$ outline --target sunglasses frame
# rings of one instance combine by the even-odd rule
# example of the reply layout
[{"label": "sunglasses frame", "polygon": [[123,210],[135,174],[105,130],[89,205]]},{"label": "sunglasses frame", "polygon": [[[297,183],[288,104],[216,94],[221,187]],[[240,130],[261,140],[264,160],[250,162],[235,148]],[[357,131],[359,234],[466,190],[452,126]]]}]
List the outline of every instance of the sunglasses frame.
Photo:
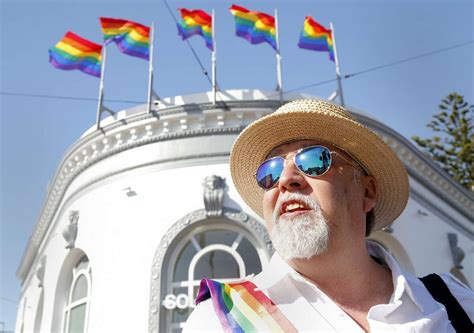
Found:
[{"label": "sunglasses frame", "polygon": [[[328,172],[332,165],[333,160],[332,155],[333,154],[342,158],[346,162],[350,165],[357,169],[361,169],[365,173],[364,169],[357,164],[356,165],[341,154],[335,151],[331,151],[328,147],[320,145],[311,145],[313,146],[304,147],[299,149],[295,152],[291,158],[295,166],[300,173],[305,176],[312,178],[317,178],[322,176]],[[329,153],[330,158],[328,167],[322,174],[318,175],[310,175],[300,169],[298,165],[295,160],[296,156],[302,152],[314,148],[318,147],[326,149]],[[286,165],[288,157],[278,156],[273,157],[265,160],[258,166],[257,171],[254,176],[259,187],[266,191],[273,189],[279,182],[281,176],[281,172],[278,179],[270,188],[266,188],[262,187],[258,181],[257,177],[258,171],[263,164],[273,160],[279,159],[283,160],[283,167],[282,174]]]}]

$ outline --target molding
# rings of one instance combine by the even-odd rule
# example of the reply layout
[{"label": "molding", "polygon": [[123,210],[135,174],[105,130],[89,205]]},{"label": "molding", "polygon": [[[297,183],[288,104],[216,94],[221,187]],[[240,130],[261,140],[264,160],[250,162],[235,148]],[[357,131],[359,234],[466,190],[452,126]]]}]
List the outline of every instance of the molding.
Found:
[{"label": "molding", "polygon": [[467,228],[463,225],[459,223],[455,220],[448,214],[442,209],[438,206],[432,203],[428,200],[422,195],[414,188],[410,186],[410,198],[411,198],[423,206],[427,209],[432,213],[436,215],[442,220],[467,237],[472,240],[474,240],[474,231]]},{"label": "molding", "polygon": [[[472,211],[474,211],[474,194],[463,187],[455,181],[441,168],[432,161],[426,156],[408,140],[390,128],[379,122],[362,115],[357,115],[357,118],[364,124],[377,132],[388,145],[395,151],[402,161],[407,169],[409,176],[414,178],[434,194],[439,197],[472,222]],[[468,232],[472,234],[473,230]]]},{"label": "molding", "polygon": [[[56,214],[68,187],[79,174],[95,164],[109,157],[124,151],[153,143],[193,137],[238,134],[250,123],[266,114],[272,113],[276,107],[281,105],[279,101],[266,100],[256,101],[232,101],[226,102],[226,108],[220,108],[218,104],[213,107],[212,103],[192,104],[170,107],[150,114],[145,112],[132,115],[125,119],[118,119],[113,123],[105,126],[99,131],[95,131],[82,137],[67,150],[59,166],[52,182],[35,226],[17,270],[17,277],[23,281],[26,277],[36,254]],[[237,110],[229,111],[230,106]]]},{"label": "molding", "polygon": [[[167,231],[162,238],[154,256],[152,266],[150,288],[149,325],[149,332],[159,332],[160,330],[161,292],[162,287],[161,280],[162,266],[170,248],[178,242],[182,234],[186,233],[187,229],[200,224],[207,220],[208,216],[205,208],[191,212],[173,224]],[[249,231],[253,235],[262,241],[267,251],[271,255],[275,252],[267,231],[264,225],[244,212],[224,207],[222,218],[229,222],[233,222]]]}]

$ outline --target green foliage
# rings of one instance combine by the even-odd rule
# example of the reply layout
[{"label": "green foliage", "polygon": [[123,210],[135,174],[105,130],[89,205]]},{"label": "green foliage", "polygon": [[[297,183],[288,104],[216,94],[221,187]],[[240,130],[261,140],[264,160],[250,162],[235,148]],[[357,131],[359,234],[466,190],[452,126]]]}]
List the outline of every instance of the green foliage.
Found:
[{"label": "green foliage", "polygon": [[456,93],[451,93],[439,104],[440,113],[433,116],[433,119],[427,126],[437,133],[432,138],[422,139],[417,136],[411,138],[440,166],[452,177],[462,185],[471,191],[474,191],[474,126],[473,121],[474,105],[468,105],[462,96]]}]

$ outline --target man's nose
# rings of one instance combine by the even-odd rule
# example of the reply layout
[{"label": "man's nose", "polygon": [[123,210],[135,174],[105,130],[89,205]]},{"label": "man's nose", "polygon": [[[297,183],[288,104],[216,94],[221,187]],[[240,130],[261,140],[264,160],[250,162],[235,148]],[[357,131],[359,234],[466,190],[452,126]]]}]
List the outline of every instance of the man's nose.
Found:
[{"label": "man's nose", "polygon": [[283,170],[278,183],[278,187],[281,192],[291,191],[289,192],[297,191],[301,191],[301,189],[308,185],[305,177],[299,170],[296,166],[293,159],[287,159]]}]

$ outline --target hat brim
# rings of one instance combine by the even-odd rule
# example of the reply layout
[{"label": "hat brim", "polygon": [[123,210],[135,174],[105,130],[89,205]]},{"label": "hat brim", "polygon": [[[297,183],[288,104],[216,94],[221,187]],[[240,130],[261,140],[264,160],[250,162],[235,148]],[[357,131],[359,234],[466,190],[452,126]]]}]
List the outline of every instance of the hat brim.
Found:
[{"label": "hat brim", "polygon": [[275,112],[256,121],[245,129],[236,140],[231,151],[230,164],[232,178],[237,189],[243,199],[259,216],[263,217],[262,205],[264,192],[258,185],[255,178],[255,173],[258,167],[266,158],[272,149],[279,145],[292,141],[305,139],[328,142],[343,150],[355,159],[369,174],[375,178],[377,185],[377,201],[374,209],[375,221],[373,232],[392,223],[402,212],[407,204],[409,192],[408,177],[405,167],[392,149],[376,134],[356,121],[343,116],[337,113],[311,112],[302,110],[283,113]]}]

